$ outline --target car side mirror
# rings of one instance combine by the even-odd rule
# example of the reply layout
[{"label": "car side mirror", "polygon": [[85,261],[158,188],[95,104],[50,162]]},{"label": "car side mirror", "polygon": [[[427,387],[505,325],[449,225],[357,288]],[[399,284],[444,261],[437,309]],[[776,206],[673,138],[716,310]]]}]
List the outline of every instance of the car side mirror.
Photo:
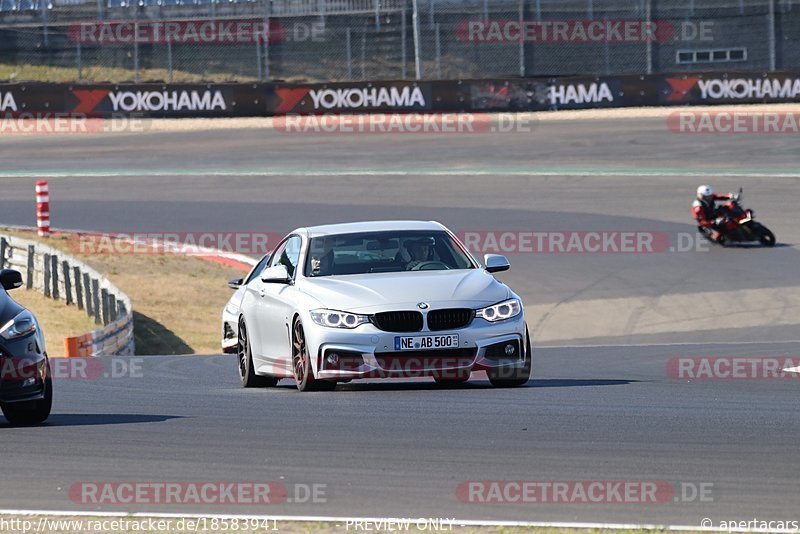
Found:
[{"label": "car side mirror", "polygon": [[263,271],[261,275],[261,280],[265,283],[272,283],[287,284],[291,282],[291,278],[285,265],[280,264],[268,268]]},{"label": "car side mirror", "polygon": [[243,283],[243,278],[233,278],[235,279],[230,279],[228,282],[228,287],[235,290],[241,287]]},{"label": "car side mirror", "polygon": [[19,271],[11,269],[2,269],[0,272],[0,284],[4,289],[9,290],[18,288],[23,285],[22,275]]},{"label": "car side mirror", "polygon": [[484,262],[486,271],[490,273],[500,272],[508,270],[510,268],[510,264],[508,260],[505,256],[496,254],[484,254]]}]

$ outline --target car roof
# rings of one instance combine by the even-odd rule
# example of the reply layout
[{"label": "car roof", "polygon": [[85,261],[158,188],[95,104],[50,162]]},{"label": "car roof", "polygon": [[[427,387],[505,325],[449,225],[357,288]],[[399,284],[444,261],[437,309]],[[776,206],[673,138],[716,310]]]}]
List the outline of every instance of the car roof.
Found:
[{"label": "car roof", "polygon": [[297,229],[294,233],[299,233],[304,232],[310,237],[367,232],[374,232],[400,230],[421,230],[436,231],[447,230],[444,226],[437,222],[433,221],[403,220],[393,220],[391,221],[369,221],[324,225],[310,227]]}]

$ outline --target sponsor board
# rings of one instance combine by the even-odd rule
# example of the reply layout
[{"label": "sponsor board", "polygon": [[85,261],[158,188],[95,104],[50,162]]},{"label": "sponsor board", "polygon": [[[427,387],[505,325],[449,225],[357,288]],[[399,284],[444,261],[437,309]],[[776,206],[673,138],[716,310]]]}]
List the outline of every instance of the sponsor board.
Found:
[{"label": "sponsor board", "polygon": [[0,91],[0,112],[14,112],[18,111],[18,107],[13,93],[9,91],[4,92]]},{"label": "sponsor board", "polygon": [[516,81],[493,80],[475,81],[470,84],[471,90],[470,99],[473,110],[489,110],[538,111],[564,109],[578,109],[602,107],[616,107],[624,105],[643,105],[641,90],[635,90],[629,85],[642,84],[641,80],[631,80],[625,77],[583,78],[551,79],[547,80],[535,79]]},{"label": "sponsor board", "polygon": [[741,103],[764,102],[792,102],[800,100],[800,77],[787,74],[773,74],[762,76],[751,74],[731,74],[686,76],[680,77],[664,77],[665,85],[663,93],[667,95],[664,103],[678,104],[695,103]]},{"label": "sponsor board", "polygon": [[[249,83],[205,84],[97,84],[82,85],[41,83],[0,85],[0,114],[30,113],[34,116],[63,113],[89,117],[110,117],[117,114],[145,117],[215,117],[334,114],[520,111],[537,111],[609,107],[775,102],[800,102],[800,72],[777,72],[766,75],[747,73],[695,73],[683,75],[633,75],[619,76],[430,81],[426,82],[390,81],[371,83],[298,84]],[[311,129],[325,130],[330,124],[308,125]]]},{"label": "sponsor board", "polygon": [[594,106],[606,103],[614,104],[614,96],[607,82],[593,82],[588,84],[580,83],[566,83],[568,84],[557,83],[549,87],[548,94],[549,101],[552,106],[577,105],[582,105],[589,104]]},{"label": "sponsor board", "polygon": [[264,114],[263,98],[259,92],[251,86],[171,85],[116,85],[110,87],[94,86],[71,88],[65,98],[65,105],[71,113],[93,116],[109,116],[132,115],[143,117],[218,116],[255,115]]},{"label": "sponsor board", "polygon": [[377,111],[421,111],[431,109],[431,89],[429,84],[415,84],[404,82],[388,82],[379,84],[328,85],[300,87],[276,87],[274,95],[275,104],[274,109],[276,114],[297,113],[354,112]]}]

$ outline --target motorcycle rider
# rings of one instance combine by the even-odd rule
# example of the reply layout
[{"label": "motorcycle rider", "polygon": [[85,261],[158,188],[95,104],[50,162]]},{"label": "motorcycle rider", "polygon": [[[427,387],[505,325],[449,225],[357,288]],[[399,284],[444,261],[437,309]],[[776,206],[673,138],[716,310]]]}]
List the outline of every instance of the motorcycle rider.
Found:
[{"label": "motorcycle rider", "polygon": [[700,185],[697,190],[697,195],[695,200],[692,205],[692,212],[698,224],[699,229],[715,242],[720,243],[724,242],[724,236],[721,231],[725,226],[726,218],[720,215],[716,203],[719,200],[729,200],[734,197],[733,193],[725,194],[714,194],[710,185]]}]

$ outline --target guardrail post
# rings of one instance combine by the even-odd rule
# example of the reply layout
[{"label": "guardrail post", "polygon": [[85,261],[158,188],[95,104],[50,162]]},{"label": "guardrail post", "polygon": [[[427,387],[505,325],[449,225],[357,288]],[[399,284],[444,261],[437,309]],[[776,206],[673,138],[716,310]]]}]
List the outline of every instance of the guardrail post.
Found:
[{"label": "guardrail post", "polygon": [[103,288],[101,291],[101,311],[102,323],[105,325],[109,324],[109,315],[110,317],[109,308],[109,294],[107,289]]},{"label": "guardrail post", "polygon": [[70,268],[68,261],[64,260],[62,262],[62,267],[64,279],[65,292],[65,296],[66,304],[69,305],[73,304],[72,289],[71,277]]},{"label": "guardrail post", "polygon": [[33,289],[34,281],[34,272],[35,268],[34,264],[35,258],[35,248],[33,245],[29,245],[27,255],[27,262],[26,285],[26,289]]},{"label": "guardrail post", "polygon": [[50,283],[51,279],[50,272],[50,267],[51,263],[49,254],[45,253],[44,256],[43,272],[44,278],[44,290],[43,292],[46,297],[51,297],[51,292]]},{"label": "guardrail post", "polygon": [[94,311],[92,295],[91,286],[91,282],[90,277],[88,273],[83,273],[83,283],[85,294],[86,311],[88,316],[94,316]]},{"label": "guardrail post", "polygon": [[109,322],[113,322],[116,321],[118,316],[117,311],[117,305],[116,298],[114,294],[109,293],[108,298],[108,308]]},{"label": "guardrail post", "polygon": [[6,259],[6,255],[8,246],[7,240],[3,237],[4,238],[0,238],[0,269],[5,268]]},{"label": "guardrail post", "polygon": [[99,280],[93,278],[91,282],[92,286],[93,307],[95,323],[98,324],[102,324],[102,318],[100,306],[99,284]]},{"label": "guardrail post", "polygon": [[79,267],[74,267],[73,272],[75,283],[75,287],[76,303],[79,310],[83,310],[84,308],[83,294],[82,287],[81,272]]},{"label": "guardrail post", "polygon": [[58,257],[55,255],[50,255],[50,261],[51,265],[50,267],[50,271],[52,278],[52,298],[57,301],[60,297],[59,281],[58,268]]}]

